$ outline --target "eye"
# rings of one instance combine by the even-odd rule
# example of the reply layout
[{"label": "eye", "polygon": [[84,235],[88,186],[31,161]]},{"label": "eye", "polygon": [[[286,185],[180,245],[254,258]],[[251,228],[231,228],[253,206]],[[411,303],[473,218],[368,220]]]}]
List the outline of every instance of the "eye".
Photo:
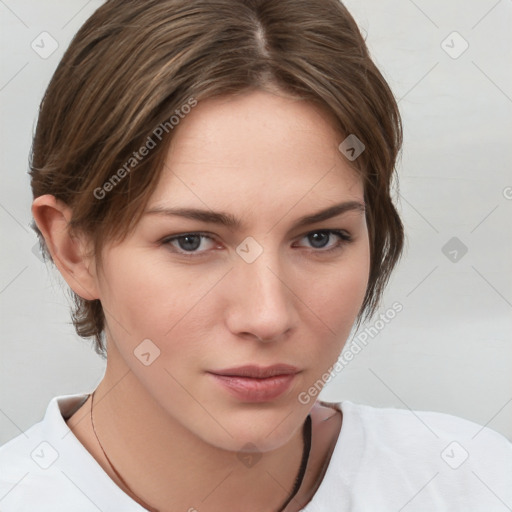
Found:
[{"label": "eye", "polygon": [[[172,252],[183,255],[192,257],[197,256],[202,256],[212,249],[218,248],[218,245],[212,237],[204,233],[199,233],[185,233],[165,238],[161,241],[162,244],[168,246]],[[325,229],[310,232],[303,236],[300,240],[307,240],[312,251],[316,253],[325,253],[337,250],[342,249],[344,245],[352,241],[352,237],[346,232],[339,230],[329,230]]]},{"label": "eye", "polygon": [[201,233],[188,233],[166,238],[162,240],[162,244],[171,246],[177,253],[189,255],[200,255],[210,249],[214,248],[215,244],[214,240],[211,237]]},{"label": "eye", "polygon": [[352,241],[351,236],[346,232],[338,230],[318,230],[306,234],[302,239],[306,239],[315,252],[328,252],[342,248],[346,244]]}]

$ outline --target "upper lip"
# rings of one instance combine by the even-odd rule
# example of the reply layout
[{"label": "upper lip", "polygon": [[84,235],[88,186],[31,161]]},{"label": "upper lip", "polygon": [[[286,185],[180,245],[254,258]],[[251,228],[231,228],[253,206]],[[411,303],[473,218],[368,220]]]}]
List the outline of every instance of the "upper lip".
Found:
[{"label": "upper lip", "polygon": [[250,378],[258,378],[262,379],[280,375],[288,375],[298,373],[298,368],[285,364],[277,364],[275,365],[265,367],[252,365],[247,365],[234,368],[210,371],[209,373],[225,376],[234,376]]}]

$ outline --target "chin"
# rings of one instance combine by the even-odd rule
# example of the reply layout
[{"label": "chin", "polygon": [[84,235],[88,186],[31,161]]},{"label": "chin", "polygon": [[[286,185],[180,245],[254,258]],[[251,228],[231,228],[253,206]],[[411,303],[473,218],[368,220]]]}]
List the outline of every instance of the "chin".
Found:
[{"label": "chin", "polygon": [[250,408],[245,406],[233,411],[220,413],[218,417],[223,419],[216,424],[216,428],[200,429],[204,432],[196,432],[204,441],[221,449],[237,452],[241,451],[248,452],[265,452],[275,450],[286,444],[303,424],[304,418],[307,414],[301,407],[297,407],[295,411],[290,412],[290,407],[273,408],[254,407]]}]

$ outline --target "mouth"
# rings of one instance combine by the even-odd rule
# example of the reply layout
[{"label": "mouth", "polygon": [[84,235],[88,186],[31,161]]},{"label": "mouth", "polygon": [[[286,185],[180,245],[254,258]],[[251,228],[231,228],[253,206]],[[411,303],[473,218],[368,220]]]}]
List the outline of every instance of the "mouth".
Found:
[{"label": "mouth", "polygon": [[276,399],[289,389],[297,374],[300,373],[299,369],[291,365],[279,364],[266,367],[260,367],[251,365],[234,368],[212,371],[208,372],[221,387],[231,395],[241,401],[248,402],[266,402]]},{"label": "mouth", "polygon": [[277,364],[272,366],[262,367],[252,365],[248,365],[234,368],[219,370],[215,370],[208,372],[215,375],[237,377],[241,377],[257,379],[263,379],[283,375],[290,375],[298,373],[299,369],[293,366],[285,364]]}]

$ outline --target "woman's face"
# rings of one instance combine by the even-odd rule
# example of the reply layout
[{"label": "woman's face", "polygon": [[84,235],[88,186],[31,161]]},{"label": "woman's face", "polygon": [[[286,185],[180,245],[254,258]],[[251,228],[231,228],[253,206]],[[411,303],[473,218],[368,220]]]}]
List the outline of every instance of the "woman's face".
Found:
[{"label": "woman's face", "polygon": [[[343,139],[314,105],[263,92],[251,92],[242,96],[202,101],[181,121],[174,134],[162,177],[137,228],[120,244],[106,246],[97,286],[108,324],[108,365],[129,367],[144,393],[148,393],[171,419],[206,442],[226,449],[237,450],[247,443],[254,443],[261,452],[279,447],[291,437],[315,403],[299,399],[336,362],[362,304],[369,275],[369,242],[364,210],[363,184],[337,149]],[[290,365],[276,373],[293,372],[287,376],[263,380],[224,376],[243,372],[231,369],[249,365],[264,368],[275,365]],[[323,219],[307,219],[342,203],[350,203],[345,211]]]}]

